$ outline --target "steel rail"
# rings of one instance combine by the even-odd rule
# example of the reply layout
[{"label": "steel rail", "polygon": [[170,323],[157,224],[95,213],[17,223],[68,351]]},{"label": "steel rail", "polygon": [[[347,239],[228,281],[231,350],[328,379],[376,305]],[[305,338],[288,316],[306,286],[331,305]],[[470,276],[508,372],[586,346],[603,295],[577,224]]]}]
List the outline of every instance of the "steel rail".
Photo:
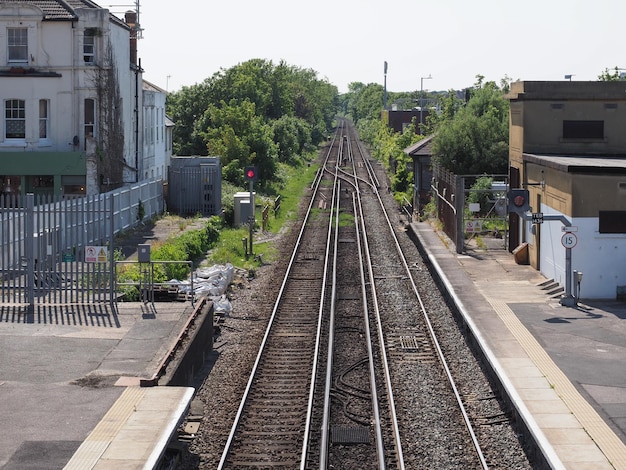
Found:
[{"label": "steel rail", "polygon": [[[357,190],[356,194],[359,199],[359,204],[361,229],[364,234],[364,242],[370,286],[372,293],[377,332],[379,338],[381,359],[385,376],[385,385],[387,392],[389,403],[389,412],[391,416],[391,423],[395,444],[397,463],[399,469],[404,470],[405,466],[397,415],[395,407],[395,403],[391,378],[386,351],[380,311],[379,306],[374,274],[366,228],[365,217],[362,211],[362,205],[360,201],[360,191],[358,188],[358,181],[362,181],[368,184],[377,195],[378,193],[375,185],[361,179],[357,179]],[[363,153],[360,154],[366,168],[368,164],[363,157]],[[382,201],[379,197],[379,203],[382,208]]]},{"label": "steel rail", "polygon": [[[331,213],[335,213],[334,222],[330,224],[334,232],[333,255],[333,264],[331,284],[331,304],[329,312],[328,342],[326,370],[322,424],[320,438],[320,456],[319,469],[324,470],[328,469],[329,429],[331,400],[330,395],[332,384],[333,346],[334,340],[337,279],[338,236],[339,223],[340,193],[340,184],[337,177],[337,171],[335,173],[333,188],[333,203]],[[343,140],[340,149],[339,157],[342,157],[343,144]],[[340,158],[336,160],[339,162]]]},{"label": "steel rail", "polygon": [[[385,459],[377,392],[374,361],[372,347],[371,334],[368,321],[369,315],[367,303],[367,290],[363,265],[363,248],[358,220],[357,200],[355,194],[358,190],[358,184],[347,181],[353,186],[352,201],[358,252],[364,320],[365,342],[368,354],[369,372],[373,419],[376,438],[376,451],[379,469],[385,469]],[[337,270],[339,217],[340,202],[338,197],[337,202],[337,216],[335,220],[335,241],[334,264],[332,283],[333,289],[331,299],[331,306],[329,314],[329,334],[327,358],[327,369],[324,393],[323,420],[321,435],[320,458],[319,469],[324,470],[328,468],[328,460],[330,421],[331,395],[332,383],[336,305]],[[325,168],[330,173],[334,172],[335,186],[340,194],[341,185],[338,162],[345,159],[344,142],[346,142],[348,160],[352,161],[353,157],[348,134],[345,140],[341,139],[340,154],[334,169]],[[357,178],[355,172],[352,178]]]},{"label": "steel rail", "polygon": [[[470,420],[455,382],[440,345],[426,309],[416,285],[411,271],[403,253],[389,217],[379,192],[376,188],[375,192],[394,241],[395,246],[413,290],[415,296],[420,306],[420,309],[428,329],[432,341],[443,368],[460,409],[464,422],[472,441],[475,450],[483,469],[487,469],[488,466]],[[366,158],[362,158],[366,165],[370,165]]]},{"label": "steel rail", "polygon": [[[378,463],[381,470],[385,469],[385,460],[384,445],[382,433],[382,426],[379,409],[380,405],[377,392],[375,367],[371,333],[369,322],[370,314],[368,307],[366,281],[364,267],[365,260],[363,255],[367,245],[363,243],[367,236],[362,225],[359,231],[359,220],[363,218],[362,208],[358,189],[353,195],[353,203],[357,242],[359,257],[359,265],[363,303],[363,313],[365,329],[365,337],[368,352],[372,410],[374,417],[376,440],[376,448],[378,459]],[[374,304],[378,305],[378,300],[374,291],[372,294]],[[368,253],[366,253],[368,261],[369,267],[369,258]],[[384,362],[382,367],[387,368]],[[384,376],[389,376],[386,372]]]},{"label": "steel rail", "polygon": [[[242,417],[246,402],[251,390],[272,329],[273,324],[291,272],[300,249],[303,237],[307,227],[307,223],[311,217],[315,196],[319,190],[322,172],[320,171],[313,184],[313,194],[307,209],[291,256],[276,301],[269,319],[267,327],[254,363],[245,389],[228,437],[217,469],[220,470],[224,468]],[[310,424],[311,405],[312,399],[311,397],[314,386],[314,379],[311,382],[311,388],[304,436],[305,444],[308,448],[308,440]],[[321,323],[320,319],[317,327],[316,350],[314,357],[317,357],[317,352],[319,347]],[[332,144],[336,138],[336,133],[325,159],[324,166],[329,159],[332,151]],[[326,275],[324,275],[324,280],[320,302],[323,305],[324,290]],[[301,457],[301,468],[304,468],[304,464],[306,457],[304,450]],[[316,373],[313,368],[311,376],[314,377]],[[302,449],[307,449],[304,445]],[[324,271],[327,269],[325,264]],[[316,361],[314,366],[317,367]],[[326,250],[328,253],[328,245]]]}]

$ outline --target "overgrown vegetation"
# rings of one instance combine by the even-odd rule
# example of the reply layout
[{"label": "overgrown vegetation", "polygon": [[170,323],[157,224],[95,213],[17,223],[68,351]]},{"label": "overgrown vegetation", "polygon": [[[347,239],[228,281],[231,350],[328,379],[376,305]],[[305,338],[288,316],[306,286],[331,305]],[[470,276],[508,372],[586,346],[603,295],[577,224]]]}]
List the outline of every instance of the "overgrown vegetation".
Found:
[{"label": "overgrown vegetation", "polygon": [[478,80],[474,87],[468,90],[468,101],[462,105],[452,91],[448,99],[443,101],[442,111],[438,116],[432,115],[430,122],[430,128],[434,135],[433,144],[433,158],[436,163],[456,174],[505,174],[508,170],[509,112],[509,101],[503,96],[509,88],[505,80],[500,88],[493,82],[482,83],[482,76],[477,76]]},{"label": "overgrown vegetation", "polygon": [[[285,184],[275,189],[280,193],[280,208],[277,212],[274,207],[275,198],[258,196],[255,218],[257,222],[253,236],[253,252],[249,254],[249,226],[231,227],[224,218],[216,216],[209,218],[201,229],[191,229],[187,227],[191,221],[181,218],[178,222],[180,233],[173,234],[167,241],[154,243],[151,247],[151,259],[154,263],[154,283],[166,283],[172,280],[183,280],[188,278],[190,273],[187,261],[192,261],[195,268],[202,264],[212,265],[229,263],[252,272],[262,264],[274,261],[278,255],[278,247],[271,243],[272,237],[291,223],[297,217],[301,195],[311,183],[318,168],[317,164],[303,164],[299,167],[283,166]],[[125,300],[134,301],[139,299],[138,285],[142,275],[139,264],[123,264],[118,267],[117,278],[122,287]],[[264,207],[268,206],[268,218],[265,225],[265,232],[262,231],[262,215]],[[231,185],[227,185],[227,190],[233,193],[238,189]],[[116,259],[121,261],[122,255],[118,252]],[[158,261],[168,261],[168,263],[158,263]],[[169,263],[176,260],[180,263]]]},{"label": "overgrown vegetation", "polygon": [[[220,217],[215,216],[208,219],[202,229],[183,231],[165,241],[157,242],[151,246],[151,261],[156,261],[153,266],[153,283],[158,284],[165,283],[174,279],[179,280],[187,279],[190,274],[189,261],[196,263],[203,259],[207,251],[217,243],[224,223]],[[138,283],[143,282],[141,264],[125,264],[118,268],[117,277],[118,283],[123,285],[122,291],[126,300],[139,300]],[[158,263],[158,261],[167,261],[167,263]],[[120,259],[119,253],[116,258]]]},{"label": "overgrown vegetation", "polygon": [[302,164],[302,157],[325,139],[332,126],[338,104],[338,89],[326,81],[318,79],[315,71],[291,66],[282,61],[277,64],[267,60],[253,59],[226,70],[221,70],[201,83],[168,95],[167,111],[175,123],[173,147],[175,155],[220,155],[223,179],[237,187],[244,186],[243,168],[251,165],[258,166],[259,178],[256,189],[267,194],[272,194],[276,182],[279,186],[283,175],[281,164],[297,167]]}]

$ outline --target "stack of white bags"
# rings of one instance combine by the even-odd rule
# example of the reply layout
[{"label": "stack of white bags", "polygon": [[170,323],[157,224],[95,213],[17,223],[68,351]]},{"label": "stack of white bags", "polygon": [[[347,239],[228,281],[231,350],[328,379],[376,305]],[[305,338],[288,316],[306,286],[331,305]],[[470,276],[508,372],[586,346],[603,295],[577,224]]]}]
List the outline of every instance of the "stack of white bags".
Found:
[{"label": "stack of white bags", "polygon": [[[213,300],[214,306],[214,313],[227,314],[231,312],[232,307],[226,295],[228,287],[234,280],[234,268],[232,264],[228,263],[225,265],[215,265],[210,267],[198,268],[193,274],[193,294],[195,299],[203,296],[207,296]],[[184,281],[172,280],[168,282],[173,285],[177,285],[180,291],[188,294],[192,294],[192,286],[190,280]]]}]

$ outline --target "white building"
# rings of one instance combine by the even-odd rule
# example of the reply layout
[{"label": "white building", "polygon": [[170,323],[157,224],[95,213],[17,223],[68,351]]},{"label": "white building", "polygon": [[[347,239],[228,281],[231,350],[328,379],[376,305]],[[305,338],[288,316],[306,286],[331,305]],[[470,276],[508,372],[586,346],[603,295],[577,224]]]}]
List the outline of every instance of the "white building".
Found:
[{"label": "white building", "polygon": [[[0,0],[0,44],[7,45],[0,48],[0,98],[2,109],[0,117],[0,193],[42,193],[60,195],[104,192],[153,175],[165,174],[163,150],[154,149],[152,162],[144,163],[142,86],[141,68],[137,62],[135,12],[128,12],[124,21],[89,0]],[[154,91],[150,99],[164,108],[164,94]]]},{"label": "white building", "polygon": [[172,154],[172,142],[173,122],[166,116],[165,109],[167,92],[144,79],[143,84],[143,157],[140,169],[141,180],[154,178],[167,179],[167,168],[169,167]]}]

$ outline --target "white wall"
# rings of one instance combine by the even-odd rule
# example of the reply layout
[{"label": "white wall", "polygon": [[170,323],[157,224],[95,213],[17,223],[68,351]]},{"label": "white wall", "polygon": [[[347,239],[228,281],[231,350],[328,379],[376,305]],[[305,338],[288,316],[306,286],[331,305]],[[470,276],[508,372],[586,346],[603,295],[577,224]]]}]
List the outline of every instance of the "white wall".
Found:
[{"label": "white wall", "polygon": [[[626,286],[626,234],[599,234],[598,229],[598,218],[575,218],[571,220],[573,227],[577,227],[575,234],[577,238],[577,244],[571,251],[572,269],[584,273],[579,294],[580,298],[599,299],[615,299],[617,291],[617,286]],[[541,226],[540,255],[540,271],[545,277],[553,279],[564,287],[566,283],[565,272],[565,259],[566,249],[561,245],[562,229],[563,224],[559,221],[545,221]],[[543,204],[542,211],[544,215],[563,215]]]},{"label": "white wall", "polygon": [[144,126],[141,132],[144,132],[143,141],[143,150],[142,179],[159,178],[167,178],[167,168],[169,165],[171,154],[168,148],[167,143],[165,123],[165,111],[166,93],[153,88],[146,84],[143,93],[143,120]]}]

